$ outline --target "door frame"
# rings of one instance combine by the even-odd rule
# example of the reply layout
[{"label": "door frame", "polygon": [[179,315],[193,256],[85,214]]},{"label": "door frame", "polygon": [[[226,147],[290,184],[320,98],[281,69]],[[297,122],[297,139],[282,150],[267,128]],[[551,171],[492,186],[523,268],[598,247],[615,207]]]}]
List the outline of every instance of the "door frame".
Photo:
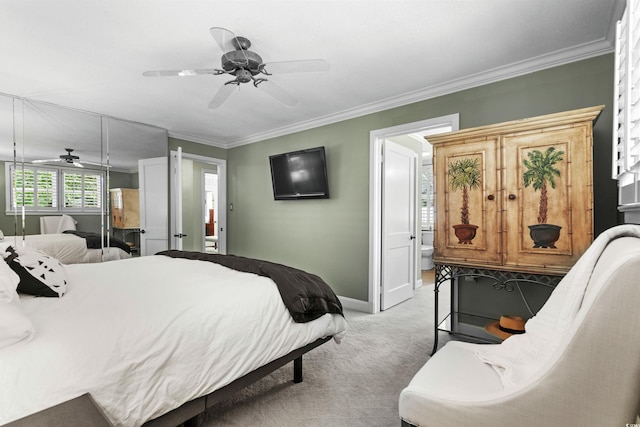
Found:
[{"label": "door frame", "polygon": [[[183,159],[188,159],[210,164],[216,165],[218,172],[218,204],[219,208],[218,221],[218,253],[222,254],[226,254],[226,246],[227,242],[226,229],[226,201],[226,178],[227,164],[225,159],[221,159],[193,154],[182,151],[181,155]],[[171,190],[171,208],[170,237],[174,234],[175,223],[176,197],[175,191]],[[170,184],[169,188],[173,190],[174,180],[175,157],[178,151],[170,150]]]},{"label": "door frame", "polygon": [[[369,203],[369,272],[368,309],[370,313],[380,313],[381,301],[381,294],[382,232],[382,194],[383,190],[382,181],[382,147],[385,139],[390,137],[428,130],[435,127],[450,126],[453,131],[459,130],[459,112],[448,115],[370,131],[370,175],[369,182],[370,186]],[[420,235],[420,221],[416,221],[416,236]],[[416,249],[416,266],[420,265],[419,261],[420,251]],[[421,280],[417,279],[415,287],[421,286]],[[417,249],[422,245],[416,245]]]}]

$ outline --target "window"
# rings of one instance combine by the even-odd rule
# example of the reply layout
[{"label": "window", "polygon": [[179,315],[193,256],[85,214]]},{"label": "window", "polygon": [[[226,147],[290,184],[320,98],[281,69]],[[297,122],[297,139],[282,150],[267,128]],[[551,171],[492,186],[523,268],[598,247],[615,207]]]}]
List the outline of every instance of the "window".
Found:
[{"label": "window", "polygon": [[434,199],[433,176],[433,171],[432,164],[423,164],[421,178],[421,217],[422,229],[429,230],[433,230],[434,226]]},{"label": "window", "polygon": [[7,211],[24,207],[26,212],[99,212],[102,206],[102,173],[94,171],[80,171],[63,168],[20,165],[14,168],[14,164],[7,162],[5,168],[7,172],[7,187],[6,192],[8,196]]},{"label": "window", "polygon": [[613,178],[619,181],[620,193],[619,197],[621,205],[630,204],[636,204],[640,202],[640,94],[640,0],[628,0],[626,9],[621,20],[617,22],[616,31],[614,101],[614,109],[613,162],[612,172]]},{"label": "window", "polygon": [[100,209],[101,205],[101,182],[100,175],[95,173],[81,172],[72,172],[62,171],[63,183],[62,188],[62,192],[64,200],[64,208],[71,209]]}]

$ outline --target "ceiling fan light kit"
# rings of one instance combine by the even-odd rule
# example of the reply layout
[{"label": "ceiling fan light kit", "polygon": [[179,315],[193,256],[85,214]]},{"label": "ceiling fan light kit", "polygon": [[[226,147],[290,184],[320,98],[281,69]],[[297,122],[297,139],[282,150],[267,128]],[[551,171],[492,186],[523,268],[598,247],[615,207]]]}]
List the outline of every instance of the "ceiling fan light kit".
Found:
[{"label": "ceiling fan light kit", "polygon": [[329,65],[327,61],[320,59],[285,61],[276,62],[269,64],[265,64],[261,56],[253,51],[248,50],[251,46],[250,40],[244,37],[237,36],[229,30],[221,27],[211,27],[210,33],[220,48],[224,53],[221,58],[221,69],[213,69],[173,70],[153,70],[144,72],[143,76],[148,77],[171,76],[188,77],[206,74],[218,75],[227,74],[236,78],[225,82],[208,105],[208,108],[213,109],[220,107],[229,97],[233,91],[233,87],[252,82],[254,87],[260,88],[261,90],[287,106],[292,107],[298,105],[298,101],[295,97],[272,81],[258,75],[271,76],[271,72],[267,71],[267,67],[272,68],[277,73],[316,72],[329,70]]}]

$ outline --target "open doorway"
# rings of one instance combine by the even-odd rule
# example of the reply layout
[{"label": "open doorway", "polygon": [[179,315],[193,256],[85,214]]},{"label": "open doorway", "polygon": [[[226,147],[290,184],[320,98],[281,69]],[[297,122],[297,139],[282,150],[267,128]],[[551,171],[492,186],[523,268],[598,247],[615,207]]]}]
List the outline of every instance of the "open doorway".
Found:
[{"label": "open doorway", "polygon": [[224,209],[226,197],[226,160],[184,153],[180,149],[171,152],[171,231],[171,249],[175,249],[226,254],[226,213]]},{"label": "open doorway", "polygon": [[[386,141],[403,136],[420,140],[418,147],[424,147],[428,153],[430,146],[424,139],[426,135],[459,130],[459,113],[440,117],[372,131],[370,133],[370,206],[369,287],[368,308],[371,313],[378,313],[381,308],[381,296],[384,292],[385,285],[382,270],[385,262],[382,245],[383,237],[383,219],[385,215],[384,190],[383,148]],[[413,254],[415,262],[413,264],[412,271],[406,273],[415,276],[414,284],[416,288],[422,285],[421,264],[421,245],[416,243]],[[419,244],[422,237],[422,222],[417,220],[413,235]],[[422,218],[421,184],[417,183],[420,190],[415,192],[415,198],[420,202],[415,205],[420,207],[419,218]],[[417,149],[423,159],[422,148]],[[422,176],[421,171],[417,176]]]},{"label": "open doorway", "polygon": [[217,212],[219,215],[218,206],[218,177],[217,170],[213,169],[202,169],[202,186],[203,192],[202,197],[204,204],[203,216],[204,228],[203,251],[207,253],[218,253],[218,238],[219,234]]}]

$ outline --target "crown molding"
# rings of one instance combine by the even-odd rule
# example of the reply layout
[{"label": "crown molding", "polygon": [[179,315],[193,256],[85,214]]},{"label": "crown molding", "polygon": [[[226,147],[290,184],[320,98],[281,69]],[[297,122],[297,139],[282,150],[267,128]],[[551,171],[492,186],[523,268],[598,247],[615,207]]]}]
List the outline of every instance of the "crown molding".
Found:
[{"label": "crown molding", "polygon": [[440,84],[350,109],[341,111],[336,113],[251,135],[247,137],[217,145],[227,149],[249,144],[346,120],[398,107],[471,88],[481,86],[538,71],[610,53],[614,51],[613,41],[607,37],[593,42],[587,43],[514,63]]},{"label": "crown molding", "polygon": [[198,143],[206,145],[225,149],[229,148],[229,144],[225,142],[213,139],[207,138],[197,135],[186,132],[178,131],[172,131],[168,130],[168,136],[172,138]]}]

